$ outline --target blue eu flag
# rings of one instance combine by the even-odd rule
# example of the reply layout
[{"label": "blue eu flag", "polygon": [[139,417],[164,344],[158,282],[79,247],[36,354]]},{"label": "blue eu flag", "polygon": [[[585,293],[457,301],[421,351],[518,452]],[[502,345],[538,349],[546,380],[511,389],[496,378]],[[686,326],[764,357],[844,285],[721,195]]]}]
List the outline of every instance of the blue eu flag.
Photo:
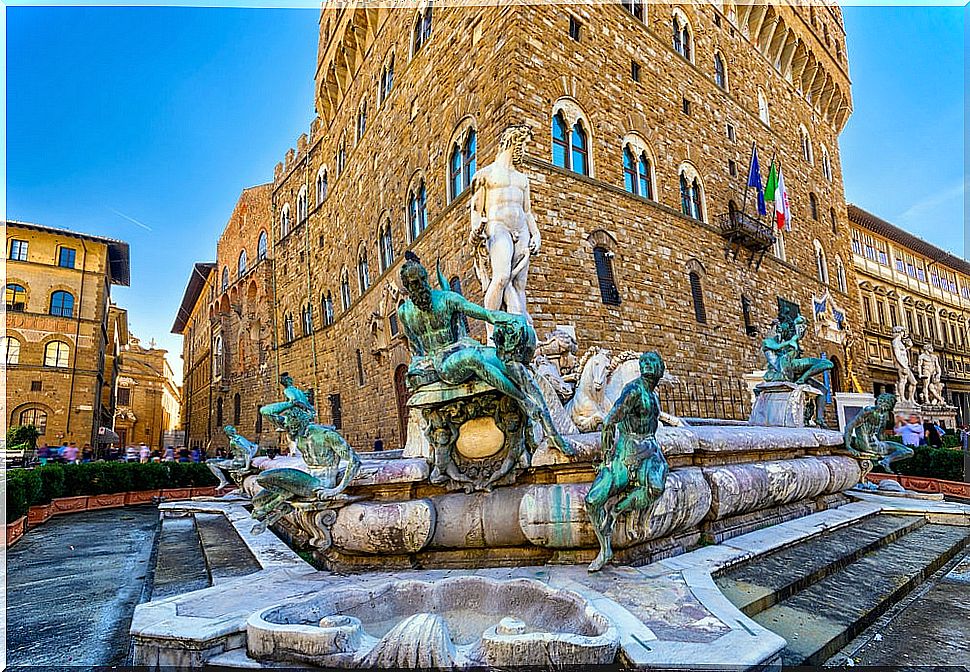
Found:
[{"label": "blue eu flag", "polygon": [[756,189],[758,213],[762,216],[766,215],[767,211],[758,158],[756,145],[752,146],[752,154],[747,185]]}]

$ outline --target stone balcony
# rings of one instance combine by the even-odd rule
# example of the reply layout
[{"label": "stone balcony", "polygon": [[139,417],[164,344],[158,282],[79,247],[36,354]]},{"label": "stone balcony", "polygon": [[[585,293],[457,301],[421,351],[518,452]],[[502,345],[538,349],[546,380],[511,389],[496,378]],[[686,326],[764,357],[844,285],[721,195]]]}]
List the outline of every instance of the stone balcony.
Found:
[{"label": "stone balcony", "polygon": [[758,218],[742,212],[732,211],[718,216],[716,222],[722,236],[728,243],[728,252],[733,254],[733,258],[737,258],[740,249],[746,249],[751,252],[750,265],[757,255],[757,266],[759,266],[764,255],[776,242],[776,238],[773,228],[770,223],[764,223]]}]

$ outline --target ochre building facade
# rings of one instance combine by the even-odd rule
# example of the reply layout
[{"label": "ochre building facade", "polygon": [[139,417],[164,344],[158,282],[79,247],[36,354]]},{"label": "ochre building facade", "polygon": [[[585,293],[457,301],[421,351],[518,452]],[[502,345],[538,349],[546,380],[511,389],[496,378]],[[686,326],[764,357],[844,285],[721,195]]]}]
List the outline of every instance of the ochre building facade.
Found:
[{"label": "ochre building facade", "polygon": [[[852,255],[837,140],[852,108],[841,13],[836,6],[676,5],[631,3],[593,6],[557,5],[458,8],[429,5],[398,11],[353,4],[322,9],[316,76],[316,120],[275,169],[269,206],[267,258],[271,261],[272,365],[313,390],[321,419],[339,426],[355,448],[367,449],[379,438],[388,449],[402,445],[405,428],[403,373],[410,357],[393,315],[401,297],[397,276],[404,251],[411,250],[478,302],[483,291],[473,272],[468,186],[476,168],[493,160],[503,128],[526,123],[535,132],[521,167],[531,179],[532,205],[542,236],[542,252],[532,260],[528,304],[540,338],[558,326],[574,329],[580,347],[661,351],[672,373],[684,379],[737,383],[743,373],[763,368],[759,345],[783,298],[811,319],[813,300],[829,293],[851,324],[861,325],[857,300],[846,291],[856,283],[853,266],[843,262],[844,283],[821,262],[848,259]],[[772,159],[783,166],[794,222],[776,241],[769,218],[757,219],[753,191],[745,194],[751,146],[757,145],[764,176]],[[220,268],[229,267],[230,285],[218,287],[208,307],[217,312],[233,301],[232,268],[244,242],[229,250],[225,233],[219,247]],[[845,362],[840,347],[811,332],[805,350]],[[739,228],[757,235],[729,238]],[[854,372],[868,385],[866,370]]]},{"label": "ochre building facade", "polygon": [[99,427],[111,428],[114,410],[115,358],[118,346],[116,309],[111,304],[111,287],[129,285],[129,248],[126,242],[36,224],[7,220],[6,228],[5,335],[2,342],[6,367],[5,415],[9,426],[32,424],[43,433],[37,442],[55,445],[65,442],[96,445]]},{"label": "ochre building facade", "polygon": [[957,422],[964,425],[970,421],[970,263],[932,245],[861,208],[850,204],[848,210],[852,231],[852,261],[856,270],[858,299],[862,307],[866,362],[869,368],[875,394],[896,391],[897,378],[892,349],[893,327],[904,327],[913,342],[910,361],[915,374],[919,353],[927,344],[931,344],[940,360],[945,399],[958,409]]},{"label": "ochre building facade", "polygon": [[129,334],[127,342],[120,350],[118,357],[118,372],[115,393],[115,416],[114,429],[122,446],[144,443],[153,448],[163,449],[168,445],[175,447],[176,441],[173,434],[180,426],[181,387],[175,382],[174,373],[166,358],[167,351],[156,347],[151,342],[147,348],[135,337]]}]

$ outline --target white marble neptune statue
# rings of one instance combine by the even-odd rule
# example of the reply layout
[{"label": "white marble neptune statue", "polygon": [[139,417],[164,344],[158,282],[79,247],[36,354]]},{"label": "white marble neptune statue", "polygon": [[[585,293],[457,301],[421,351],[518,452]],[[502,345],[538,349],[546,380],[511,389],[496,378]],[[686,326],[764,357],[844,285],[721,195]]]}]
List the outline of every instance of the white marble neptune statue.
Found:
[{"label": "white marble neptune statue", "polygon": [[[532,130],[526,125],[513,125],[503,131],[497,156],[493,163],[478,170],[474,176],[472,187],[470,243],[475,247],[475,269],[484,291],[483,306],[489,309],[524,315],[531,323],[526,304],[526,286],[531,256],[539,252],[541,239],[534,215],[531,210],[529,180],[526,174],[517,169],[525,150],[525,146],[532,138]],[[492,325],[487,325],[488,339],[492,338]]]}]

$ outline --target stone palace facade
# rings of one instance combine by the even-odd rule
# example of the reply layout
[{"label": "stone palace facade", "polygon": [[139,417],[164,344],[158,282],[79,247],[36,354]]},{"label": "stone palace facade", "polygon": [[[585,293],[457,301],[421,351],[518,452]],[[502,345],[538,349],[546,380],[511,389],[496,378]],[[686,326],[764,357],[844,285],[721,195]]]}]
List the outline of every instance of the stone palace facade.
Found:
[{"label": "stone palace facade", "polygon": [[[528,305],[540,339],[558,326],[574,332],[581,352],[594,344],[616,350],[658,349],[680,380],[736,384],[741,374],[762,368],[760,342],[782,303],[791,302],[811,321],[813,301],[829,296],[850,325],[861,325],[855,275],[841,173],[838,137],[852,109],[842,14],[835,5],[646,4],[447,7],[429,4],[395,10],[354,2],[322,7],[316,75],[316,120],[276,168],[260,212],[241,229],[226,226],[208,282],[183,309],[176,326],[206,337],[186,338],[186,368],[197,367],[199,348],[212,353],[210,368],[216,378],[198,395],[186,388],[183,416],[196,418],[211,409],[204,439],[224,443],[215,418],[239,417],[241,432],[266,440],[253,409],[261,400],[275,398],[275,375],[286,370],[314,393],[321,420],[336,424],[357,449],[367,449],[379,438],[387,449],[401,446],[406,428],[404,373],[409,356],[394,313],[402,298],[397,275],[404,251],[411,250],[477,301],[483,290],[474,272],[469,213],[471,176],[495,156],[501,131],[512,124],[528,124],[535,132],[521,167],[531,179],[532,203],[543,245],[531,264]],[[745,190],[752,144],[757,144],[764,178],[772,159],[782,164],[794,223],[778,237],[770,218],[757,218],[754,193]],[[818,327],[808,337],[810,355],[835,359],[834,387],[844,386],[847,339]],[[248,340],[240,339],[237,323],[248,323]],[[203,439],[193,421],[189,441]],[[868,387],[865,367],[854,376]],[[251,306],[267,315],[249,317]]]}]

